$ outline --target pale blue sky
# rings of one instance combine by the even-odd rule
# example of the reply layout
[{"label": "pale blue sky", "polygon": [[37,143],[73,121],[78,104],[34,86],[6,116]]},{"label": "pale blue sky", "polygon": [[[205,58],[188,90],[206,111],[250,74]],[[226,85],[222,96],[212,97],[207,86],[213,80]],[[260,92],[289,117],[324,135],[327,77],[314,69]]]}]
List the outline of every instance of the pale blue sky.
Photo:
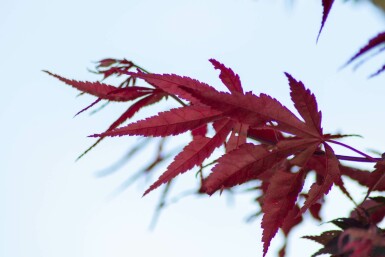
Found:
[{"label": "pale blue sky", "polygon": [[[40,71],[46,69],[70,78],[82,80],[94,80],[99,79],[87,71],[95,61],[107,57],[128,58],[156,73],[174,73],[190,76],[219,87],[218,74],[207,60],[214,57],[239,73],[245,89],[270,94],[291,107],[284,70],[303,81],[316,95],[323,114],[325,131],[361,134],[365,139],[351,138],[344,141],[362,150],[370,148],[382,151],[385,138],[383,131],[384,75],[368,81],[365,77],[381,65],[382,59],[378,58],[355,72],[349,67],[338,72],[339,67],[371,37],[384,29],[385,20],[371,5],[354,6],[337,1],[317,46],[315,42],[322,14],[320,1],[298,0],[296,5],[289,7],[284,0],[141,0],[82,1],[14,0],[1,0],[0,5],[0,54],[1,58],[0,131],[1,138],[0,159],[0,201],[2,208],[0,215],[0,257],[104,257],[143,256],[193,257],[197,256],[248,257],[261,256],[261,230],[258,222],[248,224],[243,221],[255,209],[250,195],[241,196],[230,206],[226,197],[197,198],[189,197],[165,209],[154,232],[148,229],[160,190],[141,199],[142,192],[148,184],[142,180],[114,198],[108,198],[120,184],[136,170],[146,163],[148,155],[140,156],[114,175],[97,179],[94,173],[119,159],[136,139],[124,138],[107,140],[82,160],[75,163],[75,158],[93,142],[87,135],[102,131],[120,114],[124,106],[114,105],[95,116],[82,115],[73,119],[75,113],[92,101],[90,97],[76,98],[77,92]],[[328,226],[308,221],[305,226],[293,232],[288,256],[305,257],[317,250],[319,245],[299,238],[325,230]],[[327,220],[346,214],[343,197],[333,191],[328,198],[332,201],[323,214]],[[194,187],[194,171],[179,180],[175,192]],[[268,256],[273,256],[281,243],[279,234],[273,242]],[[350,185],[358,200],[362,193]]]}]

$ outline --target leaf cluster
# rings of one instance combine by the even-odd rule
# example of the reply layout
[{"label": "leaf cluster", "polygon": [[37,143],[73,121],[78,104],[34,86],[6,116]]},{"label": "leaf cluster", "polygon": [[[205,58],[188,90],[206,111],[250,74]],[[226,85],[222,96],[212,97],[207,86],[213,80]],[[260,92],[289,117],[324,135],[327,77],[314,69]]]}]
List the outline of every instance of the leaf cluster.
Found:
[{"label": "leaf cluster", "polygon": [[[199,185],[196,193],[212,195],[217,192],[230,191],[233,187],[251,182],[258,184],[251,190],[257,194],[256,201],[262,215],[262,228],[263,256],[267,253],[271,241],[280,228],[287,238],[292,228],[302,223],[304,213],[309,212],[314,219],[322,221],[320,214],[325,201],[325,197],[333,186],[337,186],[350,200],[354,202],[344,184],[344,177],[349,177],[368,189],[367,194],[349,218],[341,218],[331,222],[342,230],[327,231],[319,236],[308,236],[304,237],[324,245],[322,249],[312,256],[328,253],[335,257],[384,256],[385,242],[383,231],[377,225],[385,216],[385,200],[381,198],[369,198],[372,191],[385,191],[385,162],[383,158],[375,158],[337,140],[348,135],[323,133],[322,114],[319,109],[315,95],[301,82],[288,73],[284,73],[288,82],[292,103],[297,115],[279,101],[271,96],[263,93],[257,95],[252,92],[245,92],[239,77],[233,70],[216,60],[209,59],[214,68],[219,71],[219,78],[226,88],[226,92],[220,91],[209,85],[189,77],[172,74],[160,74],[150,73],[134,63],[125,59],[116,59],[108,58],[98,62],[95,73],[103,75],[103,80],[114,75],[125,79],[117,86],[99,82],[84,82],[68,79],[47,71],[51,75],[84,93],[96,96],[96,100],[77,114],[85,111],[102,101],[128,102],[130,106],[104,131],[90,136],[98,139],[81,157],[106,137],[125,136],[141,136],[152,139],[157,138],[167,139],[183,133],[189,133],[192,139],[174,158],[163,173],[144,193],[145,195],[166,183],[165,190],[159,208],[165,206],[165,197],[170,185],[176,177],[191,170],[195,169],[199,177]],[[153,105],[169,98],[176,100],[180,106],[136,122],[122,125],[145,107]],[[385,33],[381,33],[375,37],[347,62],[347,66],[370,51],[380,48],[379,53],[384,49]],[[375,171],[368,171],[341,164],[341,160],[369,162],[375,163]],[[164,140],[160,140],[157,158],[141,173],[148,173],[169,156],[163,152]],[[332,8],[334,1],[322,0],[323,12],[320,33]],[[333,148],[336,144],[345,147],[361,156],[346,156],[338,155]],[[137,86],[137,79],[147,82],[147,86]],[[138,144],[129,155],[130,157],[142,146]],[[309,190],[303,187],[308,179],[311,183]],[[385,70],[385,65],[372,75],[377,75]],[[280,256],[284,256],[286,243],[280,251]]]}]

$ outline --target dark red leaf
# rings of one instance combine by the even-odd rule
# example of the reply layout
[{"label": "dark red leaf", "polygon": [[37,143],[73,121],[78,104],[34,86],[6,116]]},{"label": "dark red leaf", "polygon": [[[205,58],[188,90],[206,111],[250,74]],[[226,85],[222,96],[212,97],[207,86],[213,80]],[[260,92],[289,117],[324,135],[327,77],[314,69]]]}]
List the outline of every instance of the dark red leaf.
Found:
[{"label": "dark red leaf", "polygon": [[364,186],[369,187],[372,185],[372,181],[373,173],[366,170],[362,170],[357,168],[350,167],[342,165],[340,167],[341,175],[347,176],[356,181],[360,184]]},{"label": "dark red leaf", "polygon": [[264,146],[247,143],[240,146],[239,148],[224,155],[218,159],[217,164],[213,169],[212,172],[203,183],[202,190],[203,191],[210,195],[223,187],[230,187],[258,177],[263,172],[275,164],[278,159],[276,154],[268,151]]},{"label": "dark red leaf", "polygon": [[[317,177],[322,178],[326,176],[327,172],[326,163],[327,165],[327,159],[325,159],[325,156],[319,157],[321,156],[316,156],[318,157],[313,158],[310,160],[311,164],[309,165],[310,169],[311,169],[317,172]],[[352,198],[350,194],[345,187],[342,178],[337,176],[335,179],[334,184],[338,186],[343,193],[354,203],[355,203],[354,199]],[[339,169],[341,169],[342,165],[340,165]],[[342,175],[341,170],[340,170],[340,174]]]},{"label": "dark red leaf", "polygon": [[162,112],[155,116],[150,117],[117,129],[100,134],[92,135],[92,137],[118,136],[129,135],[158,136],[165,137],[165,136],[176,135],[199,127],[202,125],[215,120],[222,114],[220,111],[212,110],[206,106],[198,106],[195,105],[172,109],[170,111]]},{"label": "dark red leaf", "polygon": [[372,189],[369,191],[384,191],[385,189],[385,179],[381,178],[383,175],[385,171],[385,165],[384,161],[381,161],[377,163],[375,167],[376,169],[372,172],[355,168],[344,166],[340,166],[341,174],[347,176],[356,181],[360,184],[367,187]]},{"label": "dark red leaf", "polygon": [[250,128],[248,131],[248,138],[250,138],[266,144],[270,144],[274,145],[275,144],[279,141],[284,139],[285,138],[281,132],[271,129]]},{"label": "dark red leaf", "polygon": [[221,71],[219,76],[223,83],[230,91],[231,92],[238,92],[243,93],[243,90],[239,76],[233,72],[233,71],[214,59],[213,59],[208,60],[212,63],[215,68],[215,69],[219,69]]},{"label": "dark red leaf", "polygon": [[290,140],[290,142],[283,142],[278,145],[278,149],[273,150],[269,150],[266,146],[247,143],[240,146],[239,148],[227,153],[217,160],[217,164],[213,169],[211,173],[204,182],[203,187],[203,191],[210,195],[223,187],[231,187],[259,177],[267,170],[270,169],[288,156],[308,147],[311,147],[315,144],[314,139],[299,139],[297,140]]},{"label": "dark red leaf", "polygon": [[256,122],[260,124],[261,120],[273,121],[277,122],[276,128],[285,132],[296,135],[300,137],[320,137],[319,133],[317,133],[300,120],[289,110],[278,101],[270,96],[263,94],[259,96],[249,93],[243,94],[235,92],[231,94],[222,92],[198,90],[189,88],[185,88],[186,91],[190,92],[193,96],[197,98],[202,102],[216,109],[221,110],[229,115],[234,119],[243,123],[247,123],[253,126]]},{"label": "dark red leaf", "polygon": [[144,107],[155,103],[160,101],[165,95],[161,93],[157,93],[159,94],[153,94],[141,99],[130,106],[115,122],[111,124],[107,131],[110,131],[116,128],[128,119],[129,119],[134,116],[134,114]]},{"label": "dark red leaf", "polygon": [[363,47],[348,61],[346,65],[348,65],[359,57],[371,50],[384,43],[385,43],[385,32],[381,32],[383,33],[380,33],[376,36],[374,38],[370,39],[368,43]]},{"label": "dark red leaf", "polygon": [[323,12],[322,20],[321,25],[321,29],[320,27],[319,33],[317,37],[317,42],[324,26],[331,9],[334,2],[334,0],[322,0]]},{"label": "dark red leaf", "polygon": [[[385,238],[376,226],[372,226],[367,229],[355,228],[350,228],[343,231],[339,237],[338,244],[339,252],[343,255],[347,255],[350,257],[377,256],[375,257],[385,256],[383,249],[385,249]],[[381,249],[376,255],[375,251],[377,247]]]},{"label": "dark red leaf", "polygon": [[214,88],[206,84],[194,79],[188,77],[184,77],[173,74],[147,74],[142,72],[138,73],[127,72],[127,74],[132,76],[143,79],[148,83],[161,89],[171,95],[175,95],[181,98],[185,99],[194,104],[198,103],[199,101],[189,93],[185,91],[182,87],[186,88],[190,88],[203,90],[208,92],[212,91],[216,92]]},{"label": "dark red leaf", "polygon": [[319,183],[314,183],[311,187],[308,193],[308,197],[305,202],[303,207],[301,209],[301,213],[305,212],[308,208],[314,204],[329,192],[334,182],[340,180],[340,175],[339,166],[340,164],[334,153],[332,149],[329,145],[325,143],[325,153],[326,157],[325,162],[325,169],[323,173],[323,180]]},{"label": "dark red leaf", "polygon": [[282,232],[283,231],[285,238],[285,242],[284,244],[279,251],[279,257],[284,257],[286,254],[287,241],[288,237],[289,234],[292,229],[303,221],[302,215],[300,215],[300,209],[298,205],[296,204],[293,209],[290,210],[287,215],[281,227]]},{"label": "dark red leaf", "polygon": [[301,209],[301,213],[303,213],[311,206],[316,203],[316,201],[328,193],[331,188],[333,184],[333,181],[330,175],[326,176],[321,184],[314,183],[310,188],[309,193],[309,198],[305,201],[304,205]]},{"label": "dark red leaf", "polygon": [[150,88],[133,86],[133,87],[122,88],[118,88],[113,86],[98,82],[83,82],[74,80],[70,80],[62,77],[58,75],[45,71],[48,74],[57,78],[67,84],[81,91],[98,97],[104,99],[111,101],[130,101],[138,98],[145,95],[152,93],[154,89]]},{"label": "dark red leaf", "polygon": [[367,218],[368,219],[367,223],[376,224],[380,222],[384,219],[385,215],[385,204],[377,201],[373,199],[366,199],[365,201],[358,206],[355,210],[351,212],[350,217],[359,220],[363,217]]},{"label": "dark red leaf", "polygon": [[[292,148],[292,153],[296,155],[291,159],[290,160],[290,164],[296,166],[301,167],[305,167],[308,162],[311,158],[316,150],[318,149],[319,145],[319,141],[311,141],[310,139],[311,144],[306,144],[306,148],[298,149],[298,152],[295,152],[296,148]],[[278,147],[283,148],[284,144],[289,144],[290,146],[290,140],[285,140],[287,141],[281,141],[277,143]],[[301,145],[298,147],[302,147]]]},{"label": "dark red leaf", "polygon": [[322,136],[322,132],[321,123],[322,115],[318,108],[316,99],[309,89],[306,89],[301,81],[296,81],[289,73],[285,73],[289,81],[291,91],[290,95],[295,107],[308,126],[312,128],[316,131]]},{"label": "dark red leaf", "polygon": [[327,231],[322,233],[321,235],[317,236],[303,236],[303,238],[304,238],[315,241],[316,242],[323,245],[327,245],[329,242],[335,238],[336,238],[340,235],[342,231],[338,230],[330,230],[332,231]]},{"label": "dark red leaf", "polygon": [[294,208],[298,195],[301,191],[303,186],[305,173],[301,171],[297,173],[290,173],[283,170],[278,170],[273,176],[271,180],[263,202],[262,210],[264,214],[261,225],[263,229],[263,233],[262,240],[264,244],[264,256],[266,255],[271,241],[274,236],[283,223],[290,210]]},{"label": "dark red leaf", "polygon": [[236,122],[236,125],[235,125],[228,141],[226,144],[226,152],[229,152],[237,148],[241,145],[245,143],[246,143],[247,136],[247,132],[249,127],[249,125]]},{"label": "dark red leaf", "polygon": [[192,130],[191,132],[193,137],[198,136],[206,136],[208,129],[207,124],[205,124],[197,128]]},{"label": "dark red leaf", "polygon": [[86,107],[81,110],[77,113],[74,115],[76,116],[89,109],[95,105],[103,99],[101,98],[97,98],[96,100]]},{"label": "dark red leaf", "polygon": [[322,221],[322,219],[320,215],[320,212],[322,205],[321,203],[316,203],[312,205],[311,205],[309,209],[310,213],[311,213],[312,217],[320,221]]},{"label": "dark red leaf", "polygon": [[369,78],[375,77],[376,76],[385,71],[385,66],[384,64],[381,68],[374,73],[369,76]]},{"label": "dark red leaf", "polygon": [[330,231],[327,231],[323,233],[319,236],[304,236],[303,238],[309,239],[317,242],[325,246],[322,248],[311,256],[311,257],[315,257],[320,255],[327,254],[331,255],[331,257],[335,257],[339,256],[340,251],[338,247],[339,237],[341,235],[342,231],[334,230]]},{"label": "dark red leaf", "polygon": [[285,236],[287,237],[291,230],[297,225],[301,223],[303,219],[302,216],[301,214],[300,216],[300,209],[298,205],[295,205],[293,209],[291,209],[285,218],[281,228]]},{"label": "dark red leaf", "polygon": [[168,182],[174,178],[178,175],[187,171],[195,166],[201,165],[203,161],[211,155],[215,149],[221,145],[225,140],[227,136],[230,132],[233,126],[233,122],[230,120],[222,120],[218,126],[219,128],[216,134],[211,138],[200,136],[194,137],[192,142],[185,147],[175,158],[173,162],[169,165],[166,171],[160,176],[158,180],[147,189],[144,194],[145,195],[158,187],[162,184]]},{"label": "dark red leaf", "polygon": [[103,59],[99,61],[98,62],[97,68],[98,66],[98,68],[103,67],[108,67],[116,63],[117,61],[118,63],[118,60],[110,58],[105,58],[107,59]]},{"label": "dark red leaf", "polygon": [[368,194],[372,191],[378,190],[378,191],[384,187],[385,183],[385,160],[383,160],[378,162],[377,162],[375,166],[375,170],[372,173],[372,179],[371,186],[370,186]]}]

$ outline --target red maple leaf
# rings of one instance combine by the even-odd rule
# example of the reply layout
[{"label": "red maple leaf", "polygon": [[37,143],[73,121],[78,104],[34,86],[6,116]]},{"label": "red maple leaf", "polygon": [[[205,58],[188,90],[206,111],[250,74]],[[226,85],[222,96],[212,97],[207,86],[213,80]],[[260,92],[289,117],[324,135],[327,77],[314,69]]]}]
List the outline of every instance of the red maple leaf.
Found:
[{"label": "red maple leaf", "polygon": [[166,137],[164,136],[176,135],[188,131],[193,130],[203,125],[216,120],[222,115],[221,111],[214,110],[203,105],[192,105],[173,109],[168,111],[159,113],[159,114],[126,126],[109,131],[100,134],[92,135],[94,137],[117,136],[132,135],[153,136]]},{"label": "red maple leaf", "polygon": [[[120,128],[109,130],[101,134],[93,135],[97,137],[130,135],[159,136],[163,137],[171,135],[174,135],[188,131],[193,131],[193,139],[175,158],[158,180],[145,191],[145,195],[162,184],[169,182],[178,175],[185,172],[197,165],[201,165],[205,159],[209,157],[216,148],[225,143],[228,135],[231,134],[227,147],[228,151],[237,148],[246,142],[247,132],[249,126],[234,120],[229,119],[223,111],[213,109],[210,107],[201,103],[187,92],[183,88],[199,88],[206,91],[215,91],[215,89],[205,84],[187,77],[182,77],[175,75],[165,75],[138,73],[130,73],[131,76],[136,76],[143,79],[158,89],[173,95],[175,95],[190,101],[191,105],[174,109]],[[215,67],[221,71],[220,76],[221,80],[231,92],[243,92],[242,86],[238,76],[233,71],[217,61],[212,59],[211,61]],[[207,129],[207,124],[213,122],[216,133],[211,139],[205,136]]]},{"label": "red maple leaf", "polygon": [[372,191],[384,191],[385,189],[385,162],[383,159],[382,161],[378,161],[375,166],[375,170],[372,172],[355,168],[344,166],[340,166],[341,174],[347,176],[356,181],[360,184],[364,186],[369,188],[369,192]]},{"label": "red maple leaf", "polygon": [[[174,94],[191,102],[191,106],[182,107],[104,134],[109,135],[139,134],[149,136],[165,136],[196,129],[209,122],[230,119],[232,125],[227,132],[226,136],[222,135],[221,142],[215,141],[208,149],[206,145],[212,140],[206,137],[198,136],[194,137],[192,142],[178,155],[165,172],[145,193],[146,194],[160,185],[168,182],[175,177],[196,165],[200,165],[205,158],[209,157],[213,150],[226,140],[227,133],[233,130],[227,144],[227,153],[218,159],[216,164],[211,173],[203,182],[201,191],[211,195],[217,191],[256,179],[262,179],[268,174],[273,174],[269,179],[269,186],[265,194],[263,207],[264,253],[266,253],[271,240],[277,231],[283,224],[285,219],[294,206],[302,188],[302,183],[289,186],[279,194],[275,188],[277,184],[287,181],[301,181],[298,176],[304,177],[313,167],[306,165],[323,143],[325,149],[324,158],[324,165],[318,167],[318,180],[312,186],[301,212],[318,203],[321,198],[328,192],[333,184],[337,184],[344,189],[339,171],[339,163],[332,149],[326,142],[332,136],[323,134],[321,124],[322,115],[318,108],[314,95],[305,87],[301,81],[297,81],[290,75],[286,73],[291,91],[291,97],[295,107],[303,120],[299,118],[277,100],[265,94],[257,96],[250,93],[244,94],[238,76],[217,61],[211,60],[215,67],[221,71],[220,77],[231,93],[220,92],[205,84],[189,78],[172,75],[159,75],[138,73],[137,76],[170,94]],[[256,133],[259,129],[265,133],[269,132],[271,136],[262,135],[262,139],[268,139],[271,143],[257,145],[245,142],[250,129],[259,138],[261,134]],[[300,173],[293,173],[289,170],[279,171],[278,167],[289,160],[290,164],[301,167]],[[189,110],[199,108],[199,115],[190,115]],[[279,199],[279,208],[271,208],[275,199]],[[282,132],[292,134],[289,138],[282,136]],[[130,73],[131,77],[137,75]]]},{"label": "red maple leaf", "polygon": [[187,77],[180,76],[173,74],[151,74],[140,72],[136,73],[130,72],[126,72],[127,75],[145,80],[149,84],[164,91],[170,95],[175,95],[182,99],[188,100],[191,104],[196,104],[200,102],[185,90],[182,88],[194,88],[192,89],[198,88],[202,90],[209,91],[217,91],[213,87],[194,79]]},{"label": "red maple leaf", "polygon": [[170,181],[178,175],[189,170],[195,166],[202,164],[204,160],[210,156],[216,148],[222,145],[233,126],[233,122],[230,120],[225,120],[221,120],[216,122],[218,127],[217,132],[212,138],[202,136],[198,136],[194,137],[192,141],[177,155],[172,163],[168,166],[166,171],[160,176],[158,180],[147,189],[144,194],[145,195],[159,186]]},{"label": "red maple leaf", "polygon": [[[157,74],[122,72],[133,78],[143,79],[153,87],[144,89],[140,87],[130,91],[135,92],[133,99],[141,98],[133,104],[103,133],[92,135],[101,138],[112,136],[139,135],[149,137],[167,137],[190,131],[193,135],[192,141],[177,154],[164,173],[145,191],[144,196],[164,183],[168,184],[177,176],[197,166],[202,166],[204,161],[212,155],[216,148],[225,144],[225,153],[218,159],[210,174],[202,180],[200,192],[211,195],[215,192],[254,180],[260,180],[264,186],[263,195],[260,200],[264,216],[262,221],[264,250],[266,255],[271,241],[280,227],[286,234],[300,222],[302,213],[310,208],[315,217],[319,218],[319,203],[329,191],[333,184],[337,185],[348,195],[342,183],[340,172],[340,164],[329,143],[335,143],[334,139],[341,137],[327,134],[323,134],[321,113],[318,109],[316,98],[302,82],[295,80],[290,74],[285,73],[289,83],[291,98],[300,117],[297,116],[277,100],[265,94],[255,95],[249,92],[244,93],[239,76],[218,61],[211,59],[210,61],[220,72],[219,77],[230,93],[220,92],[208,85],[191,78],[170,74]],[[121,127],[117,127],[143,107],[158,101],[165,96],[173,96],[182,106]],[[109,85],[84,83],[58,78],[83,91],[109,100],[113,96],[122,98],[129,91],[112,89]],[[317,179],[306,194],[305,204],[300,208],[296,200],[301,193],[306,175],[315,170]],[[214,135],[207,136],[208,128],[212,124]],[[248,139],[255,139],[257,143],[248,142]],[[107,66],[112,60],[106,60]],[[179,99],[183,99],[189,103],[184,103]],[[147,93],[138,97],[143,92]]]},{"label": "red maple leaf", "polygon": [[[130,118],[141,109],[145,107],[160,101],[164,97],[168,95],[162,90],[154,88],[142,87],[136,86],[120,87],[120,88],[103,83],[97,82],[85,82],[67,79],[58,75],[45,71],[47,73],[52,76],[57,78],[67,84],[85,93],[98,97],[94,102],[77,113],[75,116],[87,110],[102,100],[124,102],[138,100],[130,106],[122,115],[109,126],[106,132],[113,130]],[[85,155],[87,153],[100,142],[106,136],[101,136],[96,142],[78,157],[78,159]],[[105,59],[100,62],[102,67],[115,62],[113,59]],[[122,60],[123,64],[126,60]]]},{"label": "red maple leaf", "polygon": [[[315,97],[300,81],[296,81],[291,75],[285,74],[288,78],[293,102],[303,121],[299,120],[294,114],[276,100],[264,94],[257,96],[250,94],[240,94],[234,91],[230,94],[222,92],[208,92],[198,89],[184,88],[203,103],[215,109],[222,110],[233,119],[247,123],[252,128],[262,127],[264,129],[268,128],[292,134],[295,138],[278,141],[272,148],[262,145],[245,144],[233,151],[229,152],[218,159],[217,163],[212,172],[203,183],[202,190],[209,194],[221,189],[244,183],[250,180],[260,179],[264,173],[276,168],[277,163],[281,163],[291,156],[290,162],[309,171],[314,167],[305,166],[322,144],[325,148],[323,169],[317,171],[320,172],[318,181],[312,185],[307,198],[301,212],[316,204],[330,189],[333,184],[339,185],[345,191],[339,170],[339,162],[332,149],[326,142],[330,139],[330,135],[323,135],[321,124],[321,113],[318,109]],[[264,220],[279,220],[275,223],[264,222],[264,253],[266,253],[271,239],[282,224],[284,219],[295,203],[300,190],[296,194],[295,199],[282,197],[282,205],[288,208],[281,208],[282,214],[277,213],[274,208],[263,208]],[[270,199],[273,190],[268,190],[265,195],[265,199]],[[265,120],[265,124],[260,123]]]},{"label": "red maple leaf", "polygon": [[322,20],[321,25],[321,29],[320,27],[319,33],[317,37],[317,42],[327,19],[334,2],[334,0],[322,0],[323,12]]},{"label": "red maple leaf", "polygon": [[316,131],[321,135],[322,131],[321,125],[322,115],[318,108],[315,96],[311,92],[310,90],[305,88],[305,87],[301,81],[296,81],[289,73],[285,73],[289,81],[290,88],[291,90],[290,95],[295,107],[308,126],[312,128]]},{"label": "red maple leaf", "polygon": [[232,71],[231,69],[226,67],[221,63],[214,59],[213,59],[208,60],[212,63],[215,68],[215,69],[219,69],[221,72],[219,76],[224,85],[231,91],[229,92],[238,92],[243,93],[243,90],[239,76]]},{"label": "red maple leaf", "polygon": [[101,99],[112,101],[130,101],[146,95],[152,94],[154,90],[153,88],[133,86],[132,87],[118,88],[104,83],[96,82],[85,82],[67,79],[58,75],[52,73],[48,71],[44,71],[48,74],[57,78],[67,84],[81,91],[95,96]]},{"label": "red maple leaf", "polygon": [[305,211],[313,205],[317,203],[317,201],[321,199],[324,195],[328,193],[334,183],[341,183],[340,181],[339,162],[334,153],[332,149],[329,145],[325,143],[325,168],[322,173],[320,181],[313,183],[308,193],[308,197],[305,202],[303,207],[301,208],[301,212]]},{"label": "red maple leaf", "polygon": [[[345,66],[351,63],[363,55],[378,48],[380,49],[374,54],[378,54],[381,52],[385,50],[385,48],[379,48],[379,47],[384,45],[385,43],[385,32],[380,33],[368,41],[369,42],[356,53],[345,65]],[[369,76],[373,77],[385,71],[385,65],[384,65],[374,73]]]},{"label": "red maple leaf", "polygon": [[278,230],[283,224],[290,211],[294,208],[298,195],[302,189],[304,181],[305,172],[301,171],[297,173],[292,173],[278,169],[271,179],[263,204],[262,209],[265,214],[263,217],[262,222],[263,233],[262,240],[264,244],[264,255],[266,255],[271,240],[275,235]]},{"label": "red maple leaf", "polygon": [[203,190],[210,195],[223,187],[230,187],[241,184],[254,179],[258,178],[271,169],[278,163],[285,159],[293,153],[311,146],[318,145],[318,142],[313,139],[299,139],[295,140],[282,141],[278,143],[276,148],[272,149],[263,145],[255,145],[250,143],[242,145],[237,149],[226,154],[219,158],[216,165],[213,169],[211,174],[208,176],[203,185]]}]

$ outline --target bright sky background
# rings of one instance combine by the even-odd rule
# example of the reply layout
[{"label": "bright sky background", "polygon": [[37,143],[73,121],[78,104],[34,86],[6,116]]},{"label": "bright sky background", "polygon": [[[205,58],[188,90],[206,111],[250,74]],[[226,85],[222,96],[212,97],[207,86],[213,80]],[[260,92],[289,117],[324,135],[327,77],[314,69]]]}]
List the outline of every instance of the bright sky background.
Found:
[{"label": "bright sky background", "polygon": [[[89,97],[76,98],[77,92],[40,71],[46,69],[70,78],[82,80],[97,80],[96,76],[88,72],[86,68],[93,68],[93,62],[106,57],[128,58],[154,72],[187,75],[220,87],[217,73],[207,60],[214,57],[239,73],[245,89],[270,94],[292,108],[289,98],[289,88],[282,72],[286,71],[302,81],[316,94],[324,118],[324,131],[360,134],[365,138],[353,138],[343,141],[363,150],[371,149],[383,151],[384,133],[383,105],[385,96],[384,75],[367,81],[366,76],[382,65],[383,58],[377,58],[354,73],[350,67],[337,71],[368,39],[384,29],[385,19],[377,10],[368,4],[354,5],[337,1],[317,46],[315,42],[321,19],[321,1],[299,0],[292,6],[283,0],[127,0],[95,1],[1,0],[0,5],[0,55],[1,59],[0,130],[1,139],[0,158],[0,257],[111,257],[143,256],[194,257],[198,256],[247,257],[261,256],[262,251],[260,226],[258,222],[245,223],[245,218],[255,210],[251,195],[240,196],[231,204],[226,196],[200,197],[188,197],[165,209],[154,232],[148,229],[160,190],[141,199],[142,193],[150,181],[140,181],[114,197],[110,197],[123,181],[150,160],[151,154],[139,156],[118,172],[105,178],[96,178],[95,173],[113,163],[122,156],[137,139],[132,138],[108,139],[79,162],[74,162],[75,158],[93,142],[87,135],[103,131],[122,111],[125,106],[113,105],[94,116],[82,115],[73,119],[74,114],[92,101]],[[292,232],[288,257],[308,257],[320,247],[316,244],[299,238],[304,235],[315,234],[330,228],[307,219],[304,226]],[[323,213],[326,221],[346,214],[351,205],[334,189],[328,197],[330,203]],[[194,172],[181,179],[176,191],[194,187]],[[273,241],[268,256],[275,256],[275,252],[281,245],[280,234]],[[358,201],[363,193],[348,184]]]}]

